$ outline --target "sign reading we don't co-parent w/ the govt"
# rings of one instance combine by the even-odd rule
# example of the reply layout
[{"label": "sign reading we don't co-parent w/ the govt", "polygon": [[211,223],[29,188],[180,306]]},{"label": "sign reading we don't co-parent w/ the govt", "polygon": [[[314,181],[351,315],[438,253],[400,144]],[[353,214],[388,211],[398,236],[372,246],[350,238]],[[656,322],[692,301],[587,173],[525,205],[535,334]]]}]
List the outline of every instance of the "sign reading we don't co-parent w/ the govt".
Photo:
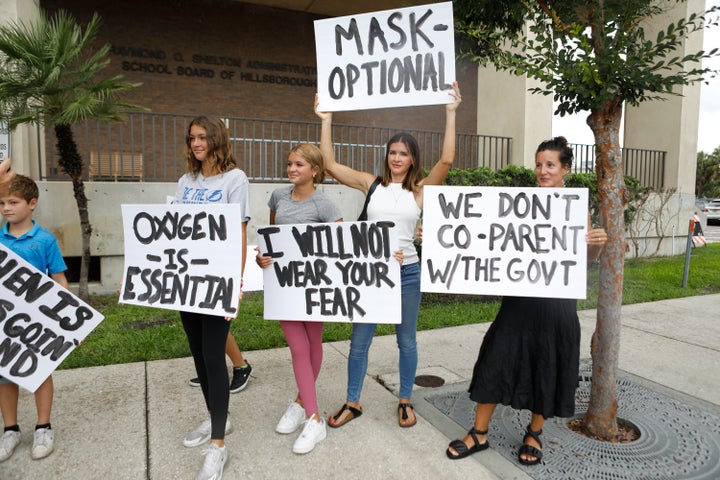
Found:
[{"label": "sign reading we don't co-parent w/ the govt", "polygon": [[0,374],[33,393],[74,349],[104,318],[101,314],[44,274],[6,247],[0,244]]},{"label": "sign reading we don't co-parent w/ the govt", "polygon": [[588,189],[560,188],[529,188],[425,186],[424,193],[421,291],[432,292],[562,298],[586,298],[586,280],[588,212]]},{"label": "sign reading we don't co-parent w/ the govt", "polygon": [[401,323],[401,311],[400,264],[393,254],[398,248],[397,233],[393,222],[342,222],[319,224],[272,225],[257,228],[259,251],[273,259],[272,264],[263,270],[264,296],[264,315],[266,319],[279,320],[322,321],[365,323]]},{"label": "sign reading we don't co-parent w/ the govt", "polygon": [[452,2],[440,3],[381,11],[371,13],[325,19],[315,21],[319,111],[336,111],[450,103],[454,100],[447,93],[455,79],[455,60]]},{"label": "sign reading we don't co-parent w/ the govt", "polygon": [[150,306],[174,310],[195,312],[227,317],[235,317],[238,309],[242,268],[242,219],[240,206],[236,204],[171,205],[156,204],[152,205],[121,205],[124,228],[125,260],[124,277],[120,299],[121,303]]}]

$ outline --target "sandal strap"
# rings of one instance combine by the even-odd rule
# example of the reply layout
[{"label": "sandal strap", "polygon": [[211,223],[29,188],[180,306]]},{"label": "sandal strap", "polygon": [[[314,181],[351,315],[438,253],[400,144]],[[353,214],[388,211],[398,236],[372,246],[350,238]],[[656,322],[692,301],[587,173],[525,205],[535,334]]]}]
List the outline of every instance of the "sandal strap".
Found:
[{"label": "sandal strap", "polygon": [[407,413],[407,409],[408,407],[414,410],[414,406],[410,403],[399,403],[398,406],[398,410],[402,410],[401,419],[404,420],[408,420],[409,418],[408,414]]},{"label": "sandal strap", "polygon": [[[534,431],[530,428],[529,424],[526,429],[527,432],[523,438],[523,442],[529,437],[533,438],[540,446],[541,449],[543,446],[540,436],[542,433],[542,428],[538,431]],[[531,447],[534,448],[536,447]]]},{"label": "sandal strap", "polygon": [[530,455],[536,457],[538,461],[542,459],[543,452],[535,447],[530,445],[524,444],[518,449],[518,455]]},{"label": "sandal strap", "polygon": [[468,432],[469,436],[470,435],[474,442],[475,447],[479,448],[481,444],[478,439],[476,435],[487,435],[488,431],[489,430],[482,431],[478,430],[473,427]]},{"label": "sandal strap", "polygon": [[339,419],[346,410],[349,410],[355,419],[361,415],[362,415],[362,411],[354,407],[349,405],[346,402],[341,408],[332,418],[336,421],[340,420]]}]

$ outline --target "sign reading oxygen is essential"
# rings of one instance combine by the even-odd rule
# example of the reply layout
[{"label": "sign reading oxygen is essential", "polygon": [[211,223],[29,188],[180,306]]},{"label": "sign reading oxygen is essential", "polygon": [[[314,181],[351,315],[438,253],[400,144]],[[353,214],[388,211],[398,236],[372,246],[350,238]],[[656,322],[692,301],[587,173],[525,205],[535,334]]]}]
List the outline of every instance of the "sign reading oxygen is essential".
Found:
[{"label": "sign reading oxygen is essential", "polygon": [[588,189],[562,188],[538,188],[425,186],[424,197],[421,290],[429,292],[582,299],[586,297],[586,282],[588,210]]},{"label": "sign reading oxygen is essential", "polygon": [[264,271],[264,318],[274,320],[289,320],[395,324],[401,322],[401,299],[400,264],[393,254],[398,248],[397,232],[393,222],[341,222],[322,224],[273,225],[257,228],[257,234],[260,251],[274,260]]},{"label": "sign reading oxygen is essential", "polygon": [[0,244],[0,374],[33,393],[76,347],[105,317],[6,247]]},{"label": "sign reading oxygen is essential", "polygon": [[196,312],[226,317],[236,317],[238,309],[242,268],[242,218],[240,204],[185,204],[171,205],[157,204],[153,205],[122,205],[125,254],[124,278],[120,298],[121,303],[150,306],[172,310]]},{"label": "sign reading oxygen is essential", "polygon": [[446,92],[455,80],[455,61],[452,2],[387,10],[364,14],[332,18],[315,21],[319,111],[363,110],[377,108],[451,103],[453,99]]}]

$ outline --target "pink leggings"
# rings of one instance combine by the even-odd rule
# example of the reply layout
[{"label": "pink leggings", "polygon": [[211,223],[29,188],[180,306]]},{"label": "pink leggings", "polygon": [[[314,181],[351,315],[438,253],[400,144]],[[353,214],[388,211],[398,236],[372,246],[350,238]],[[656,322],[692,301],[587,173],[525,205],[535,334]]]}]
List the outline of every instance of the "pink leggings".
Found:
[{"label": "pink leggings", "polygon": [[322,341],[323,322],[287,321],[279,321],[291,352],[294,373],[299,392],[299,397],[303,404],[308,417],[319,412],[315,384],[320,372],[323,354]]}]

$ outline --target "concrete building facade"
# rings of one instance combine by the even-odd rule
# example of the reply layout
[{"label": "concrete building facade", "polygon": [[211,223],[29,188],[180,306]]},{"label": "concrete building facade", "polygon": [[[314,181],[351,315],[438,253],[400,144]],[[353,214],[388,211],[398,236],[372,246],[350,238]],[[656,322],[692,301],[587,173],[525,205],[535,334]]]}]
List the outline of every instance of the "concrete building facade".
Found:
[{"label": "concrete building facade", "polygon": [[[108,75],[121,74],[130,81],[143,83],[125,100],[148,107],[154,112],[235,116],[316,122],[312,104],[316,88],[313,20],[324,18],[428,3],[424,1],[390,0],[364,0],[360,2],[281,0],[176,0],[168,3],[138,0],[95,2],[88,0],[0,0],[0,22],[33,20],[41,10],[53,12],[63,8],[85,23],[95,11],[104,19],[98,41],[112,45]],[[512,137],[512,163],[532,167],[535,146],[552,134],[552,97],[529,94],[533,81],[460,61],[456,71],[463,93],[463,104],[458,114],[458,132]],[[687,209],[693,206],[699,86],[684,88],[683,95],[628,111],[625,127],[625,145],[668,151],[665,185],[678,190],[677,206],[680,210],[673,228],[682,231]],[[158,203],[174,192],[174,181],[147,183],[88,182],[86,186],[93,229],[92,254],[100,259],[100,290],[114,291],[122,273],[122,225],[119,206],[123,203]],[[57,235],[66,257],[80,256],[80,229],[70,182],[40,181],[41,196],[37,219]],[[339,112],[335,123],[442,131],[444,116],[441,106]],[[15,170],[38,179],[44,178],[43,154],[51,138],[40,140],[35,128],[21,127],[12,133],[12,157]],[[276,184],[252,184],[252,215],[250,243],[254,242],[254,228],[268,221],[267,201]],[[360,194],[345,187],[327,184],[321,187],[338,201],[346,219],[356,218],[362,198]],[[703,0],[692,0],[669,14],[673,18],[702,8]],[[703,42],[701,33],[684,47],[693,52]],[[668,23],[660,18],[658,26]]]}]

